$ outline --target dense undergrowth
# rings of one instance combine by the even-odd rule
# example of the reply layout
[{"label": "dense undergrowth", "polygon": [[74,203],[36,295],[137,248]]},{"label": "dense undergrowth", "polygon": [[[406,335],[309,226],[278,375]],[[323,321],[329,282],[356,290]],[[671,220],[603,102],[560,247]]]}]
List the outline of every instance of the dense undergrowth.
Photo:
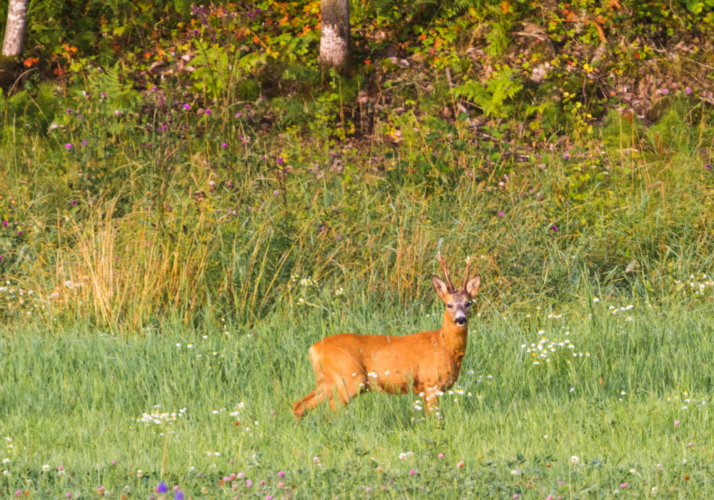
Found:
[{"label": "dense undergrowth", "polygon": [[484,278],[483,298],[497,310],[570,300],[586,282],[611,294],[670,296],[679,292],[677,281],[711,270],[711,195],[713,182],[710,164],[712,122],[709,80],[711,7],[706,3],[583,2],[575,4],[381,2],[352,4],[355,64],[349,76],[320,71],[317,61],[319,2],[194,5],[180,3],[45,2],[32,4],[25,65],[4,103],[0,182],[0,275],[6,283],[0,315],[49,322],[90,317],[96,325],[135,332],[171,316],[198,322],[233,316],[251,325],[278,305],[314,307],[326,300],[348,303],[355,292],[382,301],[412,305],[431,300],[427,278],[436,268],[433,256],[439,249],[454,263],[473,256]]},{"label": "dense undergrowth", "polygon": [[319,2],[195,5],[178,2],[66,3],[47,1],[32,4],[25,65],[3,106],[0,271],[13,298],[0,306],[7,317],[91,317],[100,325],[135,331],[171,314],[187,321],[235,316],[251,324],[279,303],[317,303],[294,283],[310,278],[310,294],[323,297],[345,289],[407,304],[428,299],[425,277],[435,269],[433,255],[440,249],[454,261],[473,256],[485,278],[484,296],[499,310],[530,303],[567,300],[585,282],[624,294],[672,294],[677,280],[708,272],[711,265],[710,219],[700,215],[711,208],[711,124],[709,80],[711,6],[706,3],[581,2],[576,4],[380,2],[352,4],[355,64],[348,76],[324,72],[318,67]]}]

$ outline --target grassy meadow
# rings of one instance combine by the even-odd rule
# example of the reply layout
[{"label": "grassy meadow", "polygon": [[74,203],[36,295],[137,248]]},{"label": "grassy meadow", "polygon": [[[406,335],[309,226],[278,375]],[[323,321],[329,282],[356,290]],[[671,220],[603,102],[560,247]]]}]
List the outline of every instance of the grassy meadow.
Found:
[{"label": "grassy meadow", "polygon": [[[458,387],[442,397],[442,420],[427,418],[412,405],[417,395],[391,397],[369,392],[335,414],[323,407],[296,423],[289,406],[312,388],[314,378],[305,352],[310,343],[335,332],[399,333],[439,327],[442,307],[387,307],[378,312],[372,303],[358,300],[349,313],[297,315],[289,309],[272,315],[249,330],[228,321],[205,328],[189,328],[178,322],[131,337],[114,336],[78,325],[54,331],[37,326],[2,329],[2,434],[5,438],[3,495],[23,489],[40,498],[95,497],[101,485],[105,495],[149,498],[160,480],[179,487],[188,497],[397,498],[546,498],[707,498],[712,494],[711,391],[713,357],[711,305],[688,307],[680,301],[626,303],[616,298],[595,302],[586,292],[564,308],[499,314],[486,307],[470,322],[469,345]],[[547,359],[527,352],[531,344],[546,346]]]}]

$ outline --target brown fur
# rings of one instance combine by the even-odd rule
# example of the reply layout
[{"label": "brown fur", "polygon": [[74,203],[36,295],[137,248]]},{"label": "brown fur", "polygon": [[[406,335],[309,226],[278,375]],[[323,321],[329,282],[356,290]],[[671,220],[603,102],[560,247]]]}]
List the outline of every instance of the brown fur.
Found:
[{"label": "brown fur", "polygon": [[408,392],[410,386],[424,399],[426,412],[438,407],[438,394],[452,387],[458,379],[467,344],[468,323],[458,324],[460,318],[467,318],[471,301],[477,295],[480,282],[479,275],[468,281],[468,268],[463,290],[455,290],[446,273],[447,285],[434,275],[432,281],[436,292],[447,305],[440,330],[429,331],[398,337],[379,335],[362,335],[347,333],[332,335],[314,344],[309,350],[308,354],[317,377],[317,388],[293,405],[293,412],[298,418],[325,401],[329,401],[331,409],[335,409],[335,395],[343,405],[365,390],[374,389],[390,394],[403,394]]}]

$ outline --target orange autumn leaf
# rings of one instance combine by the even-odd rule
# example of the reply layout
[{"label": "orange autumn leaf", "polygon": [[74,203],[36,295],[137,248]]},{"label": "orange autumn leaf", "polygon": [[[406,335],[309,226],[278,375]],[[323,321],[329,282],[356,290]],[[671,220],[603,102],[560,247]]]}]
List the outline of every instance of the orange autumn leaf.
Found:
[{"label": "orange autumn leaf", "polygon": [[30,57],[23,61],[24,66],[29,67],[30,67],[34,64],[38,63],[39,61],[38,59]]},{"label": "orange autumn leaf", "polygon": [[255,43],[259,43],[260,40],[259,39],[257,36],[254,36],[253,41]]},{"label": "orange autumn leaf", "polygon": [[508,14],[510,12],[511,8],[511,6],[509,2],[508,1],[504,1],[499,4],[499,8],[501,9],[504,14]]}]

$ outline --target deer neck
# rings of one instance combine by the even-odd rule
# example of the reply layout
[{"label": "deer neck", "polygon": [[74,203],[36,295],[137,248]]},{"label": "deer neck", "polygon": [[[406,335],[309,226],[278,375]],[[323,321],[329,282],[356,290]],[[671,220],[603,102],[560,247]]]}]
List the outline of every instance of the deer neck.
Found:
[{"label": "deer neck", "polygon": [[456,351],[465,352],[467,342],[468,328],[468,324],[461,326],[455,324],[450,318],[447,311],[445,311],[441,329],[440,330],[440,335],[448,345]]}]

